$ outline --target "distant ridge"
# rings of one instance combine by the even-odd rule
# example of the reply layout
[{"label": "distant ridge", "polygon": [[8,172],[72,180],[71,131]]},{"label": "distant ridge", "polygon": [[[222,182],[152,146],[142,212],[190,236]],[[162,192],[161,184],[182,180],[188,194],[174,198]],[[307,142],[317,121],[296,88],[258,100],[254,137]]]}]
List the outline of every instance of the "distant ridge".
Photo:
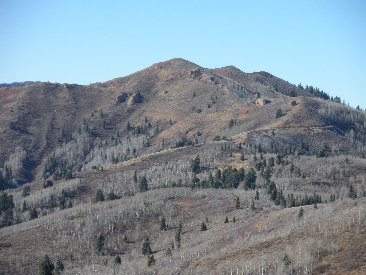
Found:
[{"label": "distant ridge", "polygon": [[23,81],[25,82],[21,82],[5,83],[0,83],[0,88],[11,87],[21,87],[29,85],[38,84],[42,82],[38,81]]}]

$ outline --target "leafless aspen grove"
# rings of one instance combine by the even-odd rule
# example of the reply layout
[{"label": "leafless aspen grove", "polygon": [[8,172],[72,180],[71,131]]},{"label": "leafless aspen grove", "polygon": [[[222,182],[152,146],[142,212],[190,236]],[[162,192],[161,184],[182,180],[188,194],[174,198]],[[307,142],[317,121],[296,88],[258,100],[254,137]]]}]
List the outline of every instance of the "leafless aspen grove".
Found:
[{"label": "leafless aspen grove", "polygon": [[233,67],[206,69],[182,59],[172,59],[125,77],[85,86],[51,83],[34,83],[20,87],[0,88],[0,162],[0,274],[366,274],[366,112],[349,107],[317,88],[293,85],[266,72],[246,74]]}]

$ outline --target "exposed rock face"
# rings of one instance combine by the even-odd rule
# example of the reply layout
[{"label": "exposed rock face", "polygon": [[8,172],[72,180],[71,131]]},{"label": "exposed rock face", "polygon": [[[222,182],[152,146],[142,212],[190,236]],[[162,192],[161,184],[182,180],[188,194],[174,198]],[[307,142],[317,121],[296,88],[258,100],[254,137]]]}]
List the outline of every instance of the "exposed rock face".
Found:
[{"label": "exposed rock face", "polygon": [[271,101],[267,99],[258,98],[257,100],[256,98],[256,105],[259,106],[263,106],[270,103]]}]

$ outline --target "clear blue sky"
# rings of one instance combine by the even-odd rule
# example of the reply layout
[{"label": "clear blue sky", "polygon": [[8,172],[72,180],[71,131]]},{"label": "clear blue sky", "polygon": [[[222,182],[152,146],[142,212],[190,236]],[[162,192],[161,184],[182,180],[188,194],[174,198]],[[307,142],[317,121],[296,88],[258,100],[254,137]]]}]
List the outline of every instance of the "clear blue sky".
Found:
[{"label": "clear blue sky", "polygon": [[366,0],[330,1],[321,0],[313,1],[212,1],[122,1],[81,1],[71,0],[55,1],[51,0],[41,1],[0,0],[0,83],[30,80],[85,84],[104,81],[129,74],[155,63],[176,57],[185,58],[202,66],[211,68],[233,65],[246,72],[267,71],[292,83],[317,86],[333,96],[339,96],[351,105],[366,108]]}]

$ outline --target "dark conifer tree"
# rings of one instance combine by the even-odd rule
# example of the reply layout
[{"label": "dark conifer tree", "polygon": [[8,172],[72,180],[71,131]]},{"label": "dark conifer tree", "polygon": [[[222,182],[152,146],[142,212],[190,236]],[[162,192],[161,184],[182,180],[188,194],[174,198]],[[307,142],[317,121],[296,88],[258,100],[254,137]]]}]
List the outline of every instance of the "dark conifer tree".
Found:
[{"label": "dark conifer tree", "polygon": [[207,227],[205,223],[203,222],[202,221],[201,227],[201,231],[206,231],[207,229]]},{"label": "dark conifer tree", "polygon": [[138,187],[140,192],[144,192],[148,190],[148,186],[146,177],[144,175],[140,180]]},{"label": "dark conifer tree", "polygon": [[144,255],[148,255],[152,254],[152,252],[150,244],[149,237],[146,237],[142,245],[142,254]]},{"label": "dark conifer tree", "polygon": [[165,220],[165,218],[166,217],[162,216],[160,224],[160,230],[166,230],[167,228],[167,226]]},{"label": "dark conifer tree", "polygon": [[50,259],[48,255],[45,255],[39,266],[39,273],[42,275],[52,275],[55,267],[53,263]]}]

